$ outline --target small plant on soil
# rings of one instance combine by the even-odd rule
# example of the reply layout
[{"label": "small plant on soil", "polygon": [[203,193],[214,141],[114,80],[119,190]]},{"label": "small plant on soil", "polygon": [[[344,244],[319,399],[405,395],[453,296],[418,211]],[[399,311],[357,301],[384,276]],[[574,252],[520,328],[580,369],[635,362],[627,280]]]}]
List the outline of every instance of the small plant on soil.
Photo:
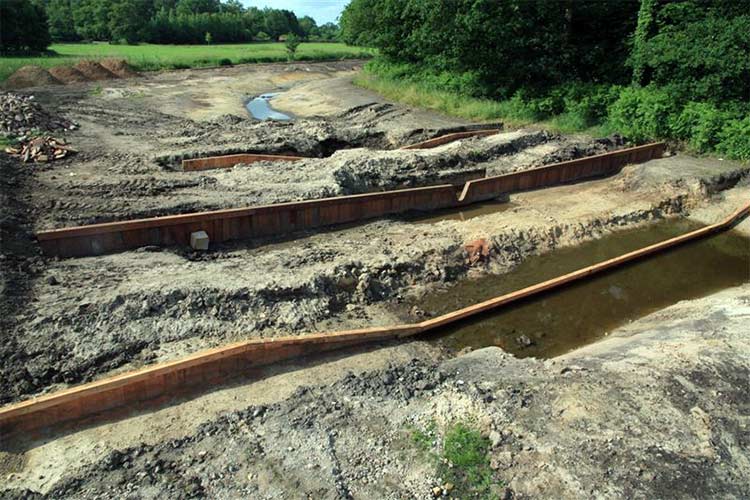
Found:
[{"label": "small plant on soil", "polygon": [[447,478],[455,487],[456,494],[479,498],[493,498],[491,488],[493,484],[492,472],[490,468],[488,455],[489,447],[489,439],[481,435],[479,431],[463,423],[458,423],[446,431],[443,444],[442,459],[439,464],[439,470],[443,478]]},{"label": "small plant on soil", "polygon": [[290,60],[294,60],[296,53],[297,49],[301,42],[301,40],[295,33],[291,33],[286,36],[285,46]]},{"label": "small plant on soil", "polygon": [[451,497],[458,498],[469,498],[492,499],[498,498],[497,490],[504,484],[493,477],[488,455],[490,447],[489,439],[483,435],[469,423],[457,423],[446,429],[442,437],[442,445],[433,451],[437,438],[436,424],[431,420],[424,430],[414,427],[408,427],[411,440],[421,453],[425,453],[435,462],[438,476],[442,478],[445,486],[449,486]]}]

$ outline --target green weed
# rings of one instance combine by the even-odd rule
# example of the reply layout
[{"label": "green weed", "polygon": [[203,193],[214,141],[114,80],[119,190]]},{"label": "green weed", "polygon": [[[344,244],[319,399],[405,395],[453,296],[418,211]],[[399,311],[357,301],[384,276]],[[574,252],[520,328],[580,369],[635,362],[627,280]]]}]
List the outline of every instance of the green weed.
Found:
[{"label": "green weed", "polygon": [[[451,497],[456,498],[467,498],[492,499],[497,498],[496,492],[502,485],[502,481],[495,480],[490,466],[488,454],[490,447],[489,439],[485,437],[469,423],[457,423],[446,429],[441,439],[439,440],[435,422],[431,421],[424,430],[409,426],[409,435],[412,442],[420,452],[424,453],[435,463],[438,475],[447,483],[452,484]],[[434,450],[434,443],[442,440],[442,445]]]}]

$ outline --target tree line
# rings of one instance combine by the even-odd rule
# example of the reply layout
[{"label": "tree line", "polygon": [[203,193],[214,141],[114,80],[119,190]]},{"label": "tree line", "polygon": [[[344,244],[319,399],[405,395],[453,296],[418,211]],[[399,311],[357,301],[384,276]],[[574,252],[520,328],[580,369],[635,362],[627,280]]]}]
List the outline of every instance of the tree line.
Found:
[{"label": "tree line", "polygon": [[668,138],[683,140],[699,151],[717,151],[743,158],[750,158],[750,0],[352,0],[340,18],[342,41],[379,48],[381,58],[368,66],[370,71],[381,76],[418,85],[423,88],[507,102],[506,109],[539,119],[560,115],[582,127],[605,123],[635,139]]},{"label": "tree line", "polygon": [[339,29],[335,23],[328,23],[318,26],[315,20],[308,16],[298,18],[293,12],[281,9],[246,7],[236,0],[1,0],[2,28],[0,32],[4,52],[41,51],[53,42],[102,41],[132,44],[142,42],[168,44],[241,43],[255,41],[276,41],[289,33],[310,41],[336,41]]}]

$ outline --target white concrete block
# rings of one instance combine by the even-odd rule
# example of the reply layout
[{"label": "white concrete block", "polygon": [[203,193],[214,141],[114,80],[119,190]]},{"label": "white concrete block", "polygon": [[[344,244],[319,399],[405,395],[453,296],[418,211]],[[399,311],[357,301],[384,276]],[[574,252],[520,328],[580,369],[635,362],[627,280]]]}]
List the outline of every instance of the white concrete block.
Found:
[{"label": "white concrete block", "polygon": [[209,246],[209,237],[205,231],[199,231],[191,233],[190,238],[190,244],[193,249],[198,250],[208,250]]}]

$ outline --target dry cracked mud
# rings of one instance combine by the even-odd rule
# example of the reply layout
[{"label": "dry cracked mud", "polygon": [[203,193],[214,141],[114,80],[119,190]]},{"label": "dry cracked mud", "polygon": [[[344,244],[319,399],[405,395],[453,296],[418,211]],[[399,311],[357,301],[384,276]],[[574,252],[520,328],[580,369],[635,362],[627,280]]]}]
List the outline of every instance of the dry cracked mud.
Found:
[{"label": "dry cracked mud", "polygon": [[[678,154],[634,166],[606,179],[511,195],[509,203],[468,218],[448,213],[443,220],[396,217],[275,239],[216,245],[203,254],[180,248],[147,248],[105,256],[60,260],[41,257],[33,231],[78,224],[260,204],[448,182],[466,175],[496,175],[623,147],[622,139],[563,136],[536,129],[508,130],[494,136],[462,140],[430,150],[404,151],[397,147],[473,125],[387,102],[349,84],[358,62],[330,64],[276,65],[165,73],[110,84],[101,90],[86,84],[34,91],[40,101],[82,125],[66,136],[80,152],[72,158],[44,166],[26,166],[2,153],[2,262],[0,402],[6,403],[239,340],[400,323],[399,304],[414,296],[486,273],[503,274],[529,257],[665,218],[689,218],[711,224],[729,213],[749,198],[748,164]],[[56,437],[0,443],[0,496],[14,498],[42,494],[51,498],[156,497],[281,498],[301,491],[314,498],[428,498],[441,482],[431,458],[411,445],[408,429],[436,426],[434,447],[440,447],[440,431],[453,421],[473,420],[493,441],[491,456],[497,494],[509,498],[593,496],[681,497],[700,487],[726,499],[746,497],[750,468],[743,456],[750,359],[745,331],[750,293],[745,285],[698,300],[678,304],[619,329],[603,341],[552,361],[520,360],[493,348],[453,358],[435,345],[417,341],[285,364],[218,391],[96,427],[83,427]],[[293,153],[310,157],[297,163],[259,163],[203,172],[181,172],[181,158],[239,152]],[[242,98],[278,89],[286,92],[275,105],[299,118],[291,123],[260,123],[243,115]],[[478,266],[468,264],[463,245],[481,237],[490,242],[490,259]],[[228,85],[221,102],[205,95]],[[750,233],[747,221],[737,229]]]}]

